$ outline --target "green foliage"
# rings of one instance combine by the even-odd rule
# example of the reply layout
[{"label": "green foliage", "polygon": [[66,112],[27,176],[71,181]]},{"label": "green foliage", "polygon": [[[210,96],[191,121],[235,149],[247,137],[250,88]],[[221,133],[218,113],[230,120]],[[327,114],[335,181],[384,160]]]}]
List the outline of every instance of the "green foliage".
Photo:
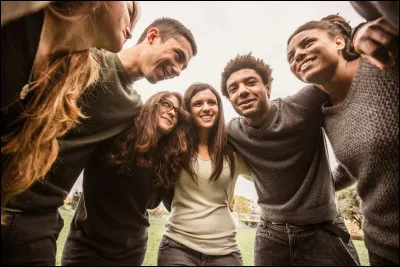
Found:
[{"label": "green foliage", "polygon": [[356,191],[355,186],[353,186],[339,192],[338,194],[338,198],[340,209],[344,218],[353,222],[354,223],[361,229],[362,225],[362,220],[363,218],[360,207],[360,199]]},{"label": "green foliage", "polygon": [[250,213],[250,207],[249,209],[248,199],[242,196],[234,196],[233,212],[234,211],[239,213]]}]

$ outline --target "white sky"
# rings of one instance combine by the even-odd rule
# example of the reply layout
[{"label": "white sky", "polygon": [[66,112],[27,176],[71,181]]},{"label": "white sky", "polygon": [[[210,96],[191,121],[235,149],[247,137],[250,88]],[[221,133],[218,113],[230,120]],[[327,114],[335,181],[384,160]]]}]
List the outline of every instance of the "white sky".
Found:
[{"label": "white sky", "polygon": [[[141,16],[133,32],[133,38],[125,44],[124,48],[133,46],[145,28],[156,19],[162,17],[170,17],[178,20],[191,30],[198,47],[198,53],[190,62],[187,69],[181,73],[180,77],[160,82],[154,85],[149,83],[144,79],[135,83],[134,87],[142,97],[144,101],[159,90],[178,91],[183,95],[184,91],[194,82],[207,82],[220,91],[220,76],[227,62],[238,54],[253,52],[254,56],[261,58],[273,68],[272,77],[273,77],[271,98],[285,97],[295,93],[305,85],[299,81],[290,72],[286,57],[286,43],[288,38],[298,26],[310,20],[318,20],[328,15],[338,13],[350,22],[353,27],[364,21],[352,7],[348,1],[299,1],[277,2],[273,1],[263,2],[248,1],[228,2],[203,2],[197,1],[187,2],[173,1],[163,2],[151,1],[143,2],[139,1],[141,9]],[[257,198],[253,184],[244,179],[240,178],[236,186],[235,195],[241,195],[256,200]],[[226,122],[237,115],[227,100],[222,96]],[[74,192],[76,187],[81,188],[81,176],[71,192]]]}]

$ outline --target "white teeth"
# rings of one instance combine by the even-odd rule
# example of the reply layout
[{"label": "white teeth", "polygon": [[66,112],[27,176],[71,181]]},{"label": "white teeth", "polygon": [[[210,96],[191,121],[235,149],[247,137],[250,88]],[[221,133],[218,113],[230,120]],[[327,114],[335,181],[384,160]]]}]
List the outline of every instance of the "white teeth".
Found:
[{"label": "white teeth", "polygon": [[211,116],[202,116],[201,119],[207,121],[211,120]]},{"label": "white teeth", "polygon": [[301,69],[302,70],[310,64],[312,63],[312,60],[308,60],[308,61],[302,64]]}]

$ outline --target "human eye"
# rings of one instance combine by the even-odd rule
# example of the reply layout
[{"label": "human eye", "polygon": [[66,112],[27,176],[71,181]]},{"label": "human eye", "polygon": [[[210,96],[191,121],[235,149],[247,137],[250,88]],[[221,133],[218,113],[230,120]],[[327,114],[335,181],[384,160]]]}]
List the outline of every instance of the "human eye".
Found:
[{"label": "human eye", "polygon": [[233,85],[229,87],[229,92],[230,94],[234,94],[237,90],[238,87],[235,85]]}]

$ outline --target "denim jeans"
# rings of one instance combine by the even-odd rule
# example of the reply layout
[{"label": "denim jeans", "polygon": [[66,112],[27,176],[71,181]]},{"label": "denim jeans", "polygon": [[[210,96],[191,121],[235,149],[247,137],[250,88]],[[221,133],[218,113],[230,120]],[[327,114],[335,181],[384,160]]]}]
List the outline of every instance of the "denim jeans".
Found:
[{"label": "denim jeans", "polygon": [[235,251],[226,255],[217,256],[204,254],[189,248],[178,242],[164,235],[160,243],[157,262],[157,266],[243,266],[242,258],[240,251]]},{"label": "denim jeans", "polygon": [[56,252],[57,248],[56,241],[64,224],[63,220],[57,210],[53,212],[43,213],[13,212],[5,212],[9,216],[6,225],[1,225],[1,265],[25,265],[54,266],[56,263]]},{"label": "denim jeans", "polygon": [[359,265],[358,256],[351,239],[346,245],[339,236],[316,225],[306,225],[298,226],[287,224],[276,224],[265,221],[261,221],[257,229],[254,250],[254,262],[255,266],[288,265],[294,265],[315,266],[319,265],[326,266],[355,266]]}]

